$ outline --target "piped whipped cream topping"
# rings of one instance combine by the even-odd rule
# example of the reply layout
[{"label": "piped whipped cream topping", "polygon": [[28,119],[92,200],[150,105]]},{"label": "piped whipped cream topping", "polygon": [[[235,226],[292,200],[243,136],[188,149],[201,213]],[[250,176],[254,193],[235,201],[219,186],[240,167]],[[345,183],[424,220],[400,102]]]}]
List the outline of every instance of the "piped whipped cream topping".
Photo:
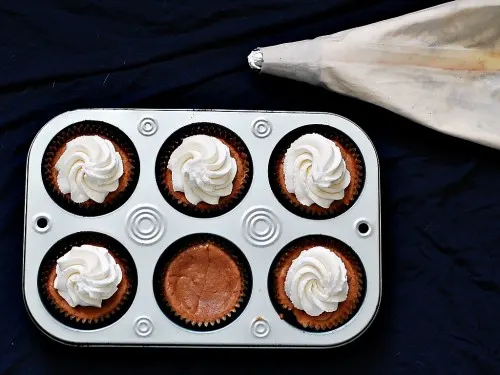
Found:
[{"label": "piped whipped cream topping", "polygon": [[55,165],[58,172],[57,183],[60,190],[63,194],[70,193],[71,200],[76,203],[82,203],[90,199],[98,203],[102,203],[110,192],[117,191],[119,184],[119,179],[123,174],[123,163],[120,155],[115,149],[111,141],[102,138],[98,136],[81,136],[72,140],[66,144],[66,149]]},{"label": "piped whipped cream topping", "polygon": [[332,312],[337,310],[339,303],[346,300],[349,289],[347,279],[347,271],[345,266],[341,259],[335,253],[324,247],[319,246],[302,251],[298,257],[294,260],[287,273],[285,281],[285,291],[295,308],[305,311],[309,316],[317,316],[324,312]]},{"label": "piped whipped cream topping", "polygon": [[285,155],[284,164],[285,185],[288,192],[295,195],[297,199],[301,204],[309,206],[315,203],[321,207],[328,208],[334,200],[342,200],[344,197],[344,192],[351,180],[351,176],[342,157],[339,147],[332,141],[319,134],[307,134],[302,136],[291,144]]},{"label": "piped whipped cream topping", "polygon": [[186,198],[190,203],[195,205],[201,202],[205,202],[209,204],[214,205],[218,203],[220,198],[231,194],[233,187],[233,181],[237,172],[237,167],[236,160],[231,157],[229,147],[215,137],[204,135],[194,135],[184,139],[181,145],[173,151],[167,165],[168,169],[172,171],[172,182],[174,191],[183,192]]},{"label": "piped whipped cream topping", "polygon": [[82,306],[88,306],[101,307],[102,301],[110,298],[117,290],[118,285],[122,279],[122,272],[120,267],[105,248],[85,244],[79,247],[74,247],[67,253],[57,260],[56,271],[56,277],[54,283],[54,287],[71,307]]}]

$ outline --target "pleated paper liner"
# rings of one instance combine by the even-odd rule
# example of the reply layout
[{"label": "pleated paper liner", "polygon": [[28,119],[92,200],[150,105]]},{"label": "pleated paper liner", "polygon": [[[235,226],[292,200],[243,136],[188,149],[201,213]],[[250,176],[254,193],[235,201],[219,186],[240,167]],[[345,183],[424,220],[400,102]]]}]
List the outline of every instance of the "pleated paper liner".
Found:
[{"label": "pleated paper liner", "polygon": [[[116,127],[104,122],[87,120],[70,125],[59,132],[49,143],[44,153],[41,166],[42,170],[42,177],[45,188],[51,198],[61,207],[67,211],[82,216],[98,216],[112,212],[126,202],[133,192],[137,185],[140,171],[140,166],[138,154],[133,143],[125,133]],[[121,156],[124,168],[124,174],[120,177],[118,189],[108,194],[103,202],[99,203],[91,200],[81,203],[76,203],[71,200],[70,194],[62,194],[57,184],[57,172],[55,165],[65,150],[68,142],[80,136],[90,136],[97,135],[112,142],[116,150]]]},{"label": "pleated paper liner", "polygon": [[[69,327],[82,330],[93,330],[108,326],[122,317],[132,304],[137,288],[137,271],[132,257],[123,245],[111,237],[101,233],[93,232],[77,232],[61,239],[48,250],[41,263],[38,274],[38,289],[41,300],[45,308],[56,320]],[[73,308],[59,295],[53,284],[55,277],[56,260],[76,246],[80,246],[84,244],[98,246],[106,248],[120,266],[122,270],[123,277],[114,295],[110,298],[103,301],[101,308],[88,306],[77,306]]]},{"label": "pleated paper liner", "polygon": [[[327,125],[304,125],[290,132],[281,139],[274,149],[271,155],[268,170],[269,183],[274,194],[280,203],[288,210],[298,216],[309,219],[329,219],[341,215],[354,205],[364,186],[365,178],[365,165],[363,157],[355,143],[345,134],[339,130]],[[317,133],[333,141],[340,148],[342,156],[351,175],[351,182],[345,190],[345,197],[341,200],[333,201],[329,208],[324,208],[314,204],[307,206],[300,203],[295,196],[287,191],[284,178],[284,160],[286,152],[292,143],[303,135]]]},{"label": "pleated paper liner", "polygon": [[[153,286],[155,298],[162,312],[172,321],[178,325],[189,330],[203,332],[217,330],[226,326],[235,321],[245,308],[250,298],[252,287],[252,277],[249,263],[239,248],[227,239],[216,235],[203,233],[189,235],[177,240],[168,247],[161,256],[155,268],[153,279]],[[219,318],[203,320],[192,320],[170,305],[165,288],[165,280],[168,267],[171,262],[180,254],[189,248],[204,244],[212,244],[221,249],[233,259],[238,267],[241,275],[241,294],[239,299],[232,309]]]},{"label": "pleated paper liner", "polygon": [[[325,332],[333,330],[341,326],[354,317],[362,304],[365,295],[366,277],[361,261],[354,251],[346,244],[335,238],[322,235],[309,235],[295,240],[285,246],[275,258],[271,266],[268,279],[268,287],[273,305],[280,317],[296,328],[311,332]],[[341,258],[345,265],[347,270],[349,289],[347,299],[339,304],[337,310],[333,312],[326,312],[316,317],[310,316],[303,311],[295,308],[285,292],[284,285],[287,272],[293,260],[297,258],[301,252],[316,246],[322,246],[329,249]]]},{"label": "pleated paper liner", "polygon": [[[235,208],[247,193],[250,187],[253,175],[253,168],[251,156],[247,147],[241,138],[232,131],[220,125],[211,123],[195,123],[182,127],[169,136],[160,149],[156,162],[155,167],[156,180],[160,191],[166,201],[173,207],[180,212],[193,217],[203,218],[216,217],[224,214]],[[182,142],[185,138],[196,135],[203,135],[212,136],[217,138],[229,147],[231,156],[236,160],[238,169],[233,184],[233,188],[231,194],[225,197],[221,197],[218,204],[213,205],[202,202],[194,205],[187,201],[183,192],[175,192],[173,189],[171,171],[167,168],[168,162],[172,153]]]}]

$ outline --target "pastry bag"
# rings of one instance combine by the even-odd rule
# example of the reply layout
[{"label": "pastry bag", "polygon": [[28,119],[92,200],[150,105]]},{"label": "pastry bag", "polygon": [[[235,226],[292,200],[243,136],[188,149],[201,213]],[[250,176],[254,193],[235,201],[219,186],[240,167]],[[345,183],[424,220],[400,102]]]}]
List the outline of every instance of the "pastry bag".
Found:
[{"label": "pastry bag", "polygon": [[325,87],[330,90],[378,105],[438,131],[485,145],[500,149],[500,0],[458,0],[396,18],[318,38],[257,49],[250,54],[249,63],[251,67],[265,73],[301,81]]}]

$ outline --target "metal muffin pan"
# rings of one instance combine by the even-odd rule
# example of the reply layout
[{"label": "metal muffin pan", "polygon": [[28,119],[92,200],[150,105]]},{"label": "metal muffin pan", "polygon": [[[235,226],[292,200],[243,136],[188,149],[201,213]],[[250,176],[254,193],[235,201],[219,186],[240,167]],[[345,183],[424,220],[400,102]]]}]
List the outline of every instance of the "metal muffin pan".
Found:
[{"label": "metal muffin pan", "polygon": [[[355,124],[340,116],[324,113],[238,111],[103,109],[90,109],[67,112],[54,118],[42,128],[33,141],[28,157],[26,184],[23,290],[27,310],[38,327],[51,338],[67,344],[86,346],[234,347],[334,347],[348,343],[364,332],[376,315],[381,297],[381,257],[379,165],[375,149],[366,134]],[[109,326],[94,330],[79,330],[68,327],[56,320],[45,308],[38,293],[37,278],[42,258],[57,241],[74,232],[93,231],[109,235],[125,246],[133,257],[138,272],[137,291],[132,305],[120,319]],[[192,233],[212,233],[228,239],[241,249],[250,264],[253,283],[250,300],[241,315],[229,325],[213,331],[199,332],[180,327],[165,316],[156,302],[153,290],[153,275],[156,263],[169,244]],[[319,333],[306,332],[282,320],[273,306],[268,290],[268,276],[272,262],[281,249],[292,240],[311,234],[321,234],[339,239],[355,250],[363,265],[366,277],[365,297],[358,311],[347,323],[332,331]],[[65,127],[84,120],[104,121],[119,128],[133,141],[139,155],[140,173],[138,185],[128,201],[111,213],[95,217],[83,217],[72,214],[59,207],[49,196],[42,181],[41,160],[46,147],[53,137]],[[177,211],[164,200],[156,184],[155,163],[159,149],[170,134],[181,127],[198,122],[209,122],[225,126],[240,136],[250,151],[253,163],[253,179],[248,195],[231,211],[216,218],[193,218]],[[363,189],[355,204],[346,212],[333,219],[315,220],[300,218],[284,208],[273,194],[268,181],[268,165],[271,152],[280,139],[293,129],[310,124],[324,124],[342,131],[355,142],[364,159],[366,176]]]}]

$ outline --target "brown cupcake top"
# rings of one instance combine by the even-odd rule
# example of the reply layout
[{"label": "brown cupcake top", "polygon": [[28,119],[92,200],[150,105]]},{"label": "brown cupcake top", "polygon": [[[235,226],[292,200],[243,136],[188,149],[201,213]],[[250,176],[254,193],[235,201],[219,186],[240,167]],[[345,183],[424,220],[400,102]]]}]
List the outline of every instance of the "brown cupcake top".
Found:
[{"label": "brown cupcake top", "polygon": [[243,293],[243,276],[237,263],[232,257],[216,244],[210,243],[194,245],[181,252],[171,260],[166,269],[164,282],[165,296],[170,308],[182,319],[195,324],[203,324],[217,322],[234,312],[238,306]]}]

